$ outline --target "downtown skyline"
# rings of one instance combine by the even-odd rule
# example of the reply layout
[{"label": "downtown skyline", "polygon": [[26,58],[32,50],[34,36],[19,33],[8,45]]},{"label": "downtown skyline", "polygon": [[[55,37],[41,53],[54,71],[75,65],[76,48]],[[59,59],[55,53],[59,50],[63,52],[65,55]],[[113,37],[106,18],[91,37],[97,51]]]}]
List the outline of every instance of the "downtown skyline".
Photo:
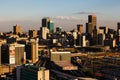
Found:
[{"label": "downtown skyline", "polygon": [[[109,25],[107,26],[113,29],[116,29],[117,25],[117,21],[118,23],[120,20],[120,13],[119,9],[120,7],[119,3],[120,1],[114,0],[105,1],[101,0],[100,1],[88,0],[84,1],[78,0],[74,1],[76,0],[65,1],[63,0],[57,1],[59,0],[54,0],[50,1],[46,0],[42,1],[38,0],[31,1],[33,0],[20,0],[22,1],[14,0],[11,1],[7,0],[1,0],[0,3],[0,12],[1,10],[0,17],[0,31],[5,31],[12,30],[12,27],[17,24],[21,25],[23,29],[23,30],[27,31],[29,29],[39,29],[41,26],[41,19],[45,17],[49,17],[54,21],[55,25],[55,27],[59,27],[57,26],[63,27],[64,31],[65,30],[70,30],[77,27],[75,26],[78,24],[83,24],[85,29],[85,24],[87,21],[87,16],[91,14],[96,14],[97,16],[97,26],[104,26]],[[69,29],[68,28],[69,26]]]}]

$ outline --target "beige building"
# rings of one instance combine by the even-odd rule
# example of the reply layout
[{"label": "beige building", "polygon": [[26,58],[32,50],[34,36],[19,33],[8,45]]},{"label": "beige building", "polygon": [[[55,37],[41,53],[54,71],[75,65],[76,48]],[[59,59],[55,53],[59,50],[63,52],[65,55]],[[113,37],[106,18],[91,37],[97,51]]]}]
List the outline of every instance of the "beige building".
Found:
[{"label": "beige building", "polygon": [[51,59],[50,57],[51,61],[52,61],[57,65],[63,70],[77,70],[78,68],[78,67],[71,64],[71,53],[69,52],[64,52],[54,51],[56,52],[51,51]]},{"label": "beige building", "polygon": [[47,39],[47,34],[49,33],[49,29],[47,27],[43,27],[41,28],[42,32],[42,37],[43,39]]},{"label": "beige building", "polygon": [[37,30],[29,30],[29,37],[37,37]]},{"label": "beige building", "polygon": [[26,59],[34,63],[37,61],[38,61],[38,38],[36,39],[30,39],[30,40],[26,46]]},{"label": "beige building", "polygon": [[83,35],[82,38],[82,47],[86,47],[90,45],[88,40],[86,39],[86,35]]},{"label": "beige building", "polygon": [[78,24],[77,26],[77,30],[78,34],[82,34],[83,32],[83,25],[82,24]]},{"label": "beige building", "polygon": [[[17,66],[15,65],[0,65],[0,75],[1,77],[6,77],[5,73],[7,73],[11,74],[15,68]],[[4,75],[5,76],[3,76],[3,75]]]},{"label": "beige building", "polygon": [[38,71],[38,80],[50,80],[49,77],[50,79],[50,75],[49,71],[50,70],[42,69]]},{"label": "beige building", "polygon": [[104,27],[99,27],[99,33],[106,34],[108,34],[108,26],[102,26]]},{"label": "beige building", "polygon": [[31,49],[32,57],[32,61],[34,64],[37,60],[38,62],[38,40],[32,40],[32,38],[30,42],[31,44]]},{"label": "beige building", "polygon": [[17,25],[13,26],[13,33],[16,34],[22,34],[22,29],[20,25],[16,24]]}]

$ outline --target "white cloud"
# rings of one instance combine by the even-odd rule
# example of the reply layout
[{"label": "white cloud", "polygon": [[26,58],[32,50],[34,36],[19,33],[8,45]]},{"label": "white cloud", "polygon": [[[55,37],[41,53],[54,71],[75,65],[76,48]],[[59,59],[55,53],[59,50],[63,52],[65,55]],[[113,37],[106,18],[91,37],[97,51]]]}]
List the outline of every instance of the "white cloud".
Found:
[{"label": "white cloud", "polygon": [[67,20],[80,20],[80,18],[73,16],[58,16],[54,17],[54,19],[58,19]]}]

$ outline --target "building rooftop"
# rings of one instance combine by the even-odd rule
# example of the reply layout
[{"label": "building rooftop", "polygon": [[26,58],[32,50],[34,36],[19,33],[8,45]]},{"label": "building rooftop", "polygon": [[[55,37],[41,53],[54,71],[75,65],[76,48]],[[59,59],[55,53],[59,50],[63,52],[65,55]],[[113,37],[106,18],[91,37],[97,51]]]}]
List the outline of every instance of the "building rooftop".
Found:
[{"label": "building rooftop", "polygon": [[55,64],[59,65],[58,66],[62,68],[62,70],[77,70],[78,68],[78,67],[73,65],[69,62],[65,61],[55,61]]}]

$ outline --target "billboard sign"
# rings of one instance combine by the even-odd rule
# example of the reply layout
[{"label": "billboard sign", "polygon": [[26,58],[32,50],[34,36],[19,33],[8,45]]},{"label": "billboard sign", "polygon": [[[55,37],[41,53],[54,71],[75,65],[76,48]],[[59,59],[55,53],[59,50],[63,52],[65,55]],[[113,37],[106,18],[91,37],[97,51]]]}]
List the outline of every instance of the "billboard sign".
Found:
[{"label": "billboard sign", "polygon": [[14,46],[10,46],[9,49],[9,64],[15,64],[15,47]]}]

